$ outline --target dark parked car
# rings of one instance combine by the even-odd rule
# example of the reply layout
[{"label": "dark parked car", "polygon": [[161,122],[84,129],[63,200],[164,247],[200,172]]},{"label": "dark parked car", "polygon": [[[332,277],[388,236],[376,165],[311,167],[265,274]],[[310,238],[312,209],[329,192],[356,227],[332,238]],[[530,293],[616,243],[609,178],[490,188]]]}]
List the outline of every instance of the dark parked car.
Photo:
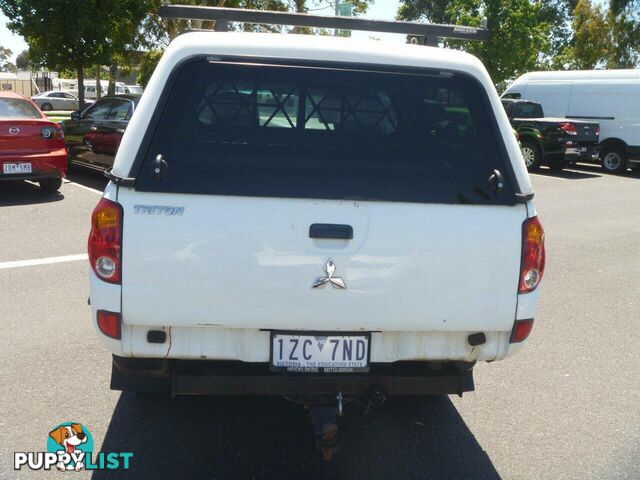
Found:
[{"label": "dark parked car", "polygon": [[513,127],[519,135],[524,160],[528,170],[535,170],[542,164],[547,164],[550,168],[559,170],[576,161],[593,161],[597,156],[597,148],[599,137],[599,123],[560,118],[545,118],[542,106],[538,103],[526,100],[502,99],[502,104]]},{"label": "dark parked car", "polygon": [[61,122],[64,130],[67,148],[69,152],[69,163],[101,170],[111,168],[123,134],[133,114],[141,96],[133,94],[105,96],[81,111],[76,111],[71,114],[71,119]]}]

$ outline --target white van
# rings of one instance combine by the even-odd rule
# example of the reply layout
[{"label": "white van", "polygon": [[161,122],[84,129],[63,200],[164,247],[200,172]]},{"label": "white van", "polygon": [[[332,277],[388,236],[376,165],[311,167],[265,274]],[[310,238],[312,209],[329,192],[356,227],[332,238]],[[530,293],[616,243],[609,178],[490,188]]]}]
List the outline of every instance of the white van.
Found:
[{"label": "white van", "polygon": [[583,71],[531,72],[520,77],[503,93],[502,98],[520,98],[539,102],[548,116],[597,121],[600,125],[600,158],[604,169],[616,173],[626,171],[628,167],[640,169],[640,70],[594,70]]}]

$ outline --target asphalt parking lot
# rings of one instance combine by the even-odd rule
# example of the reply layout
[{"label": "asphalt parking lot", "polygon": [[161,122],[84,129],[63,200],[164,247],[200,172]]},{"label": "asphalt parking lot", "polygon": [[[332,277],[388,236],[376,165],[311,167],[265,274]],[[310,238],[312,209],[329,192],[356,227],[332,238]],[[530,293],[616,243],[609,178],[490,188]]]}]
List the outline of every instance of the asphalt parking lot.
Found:
[{"label": "asphalt parking lot", "polygon": [[[62,421],[79,421],[90,429],[97,447],[105,451],[133,451],[130,471],[94,473],[92,478],[304,479],[308,478],[357,479],[640,479],[640,384],[636,376],[640,361],[640,175],[608,176],[595,166],[583,166],[560,173],[543,172],[533,176],[538,213],[547,231],[547,264],[540,309],[529,345],[513,359],[476,367],[476,391],[461,398],[390,399],[384,406],[364,417],[356,406],[339,422],[344,446],[332,464],[323,464],[314,448],[308,416],[303,408],[277,398],[208,398],[146,399],[109,390],[110,355],[98,342],[90,323],[85,253],[90,214],[105,183],[98,174],[74,171],[58,196],[45,197],[30,183],[0,185],[0,478],[92,477],[90,473],[13,471],[13,451],[45,450],[48,431]],[[73,256],[56,264],[52,257]]]}]

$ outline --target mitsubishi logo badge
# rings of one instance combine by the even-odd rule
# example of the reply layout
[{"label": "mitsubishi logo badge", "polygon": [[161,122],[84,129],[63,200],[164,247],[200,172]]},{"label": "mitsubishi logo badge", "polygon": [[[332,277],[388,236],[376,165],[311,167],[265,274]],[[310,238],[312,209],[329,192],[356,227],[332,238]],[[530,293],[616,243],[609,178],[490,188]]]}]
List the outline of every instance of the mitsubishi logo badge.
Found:
[{"label": "mitsubishi logo badge", "polygon": [[325,264],[324,269],[326,276],[322,277],[318,277],[313,283],[312,288],[323,288],[327,283],[331,284],[333,288],[346,289],[346,284],[342,278],[333,276],[335,272],[336,268],[335,264],[330,257]]}]

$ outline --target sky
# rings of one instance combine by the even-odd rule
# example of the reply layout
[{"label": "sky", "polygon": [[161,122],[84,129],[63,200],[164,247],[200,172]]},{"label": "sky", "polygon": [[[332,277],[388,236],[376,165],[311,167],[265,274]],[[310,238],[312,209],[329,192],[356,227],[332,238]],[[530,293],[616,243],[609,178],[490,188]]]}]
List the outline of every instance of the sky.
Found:
[{"label": "sky", "polygon": [[[7,17],[0,13],[0,46],[11,49],[13,53],[11,59],[14,63],[17,55],[24,50],[28,48],[26,43],[21,36],[13,34],[5,25],[8,21]],[[362,17],[365,18],[391,20],[395,17],[399,4],[399,0],[378,0],[369,8],[368,13]],[[368,32],[353,32],[353,38],[369,38],[369,36],[374,36],[383,40],[390,41],[405,42],[405,36],[403,35]],[[326,11],[317,11],[313,13],[331,15],[331,8]]]},{"label": "sky", "polygon": [[6,26],[8,18],[2,14],[0,14],[0,46],[11,49],[13,53],[10,61],[15,62],[16,56],[24,50],[28,48],[27,44],[21,36],[13,34]]}]

